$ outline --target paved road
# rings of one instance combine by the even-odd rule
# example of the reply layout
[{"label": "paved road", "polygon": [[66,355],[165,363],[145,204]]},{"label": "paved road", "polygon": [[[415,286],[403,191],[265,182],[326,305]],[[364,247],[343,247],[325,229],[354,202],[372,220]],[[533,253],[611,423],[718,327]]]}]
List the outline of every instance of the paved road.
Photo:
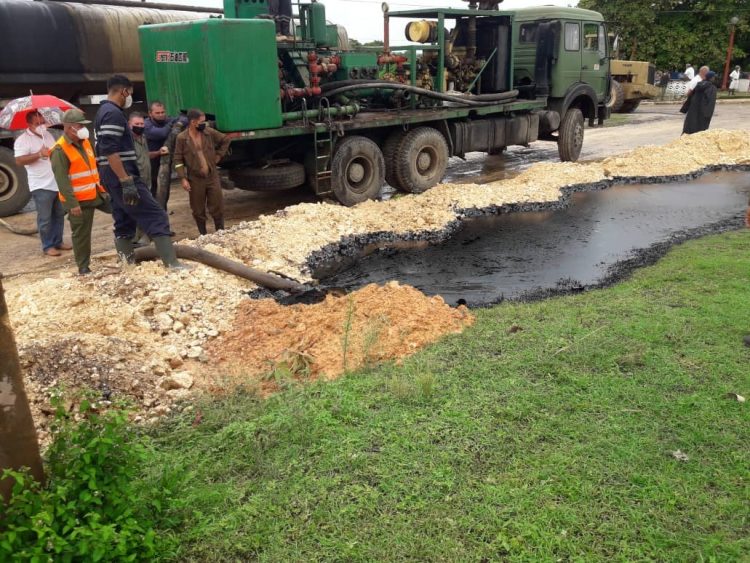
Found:
[{"label": "paved road", "polygon": [[[626,117],[622,126],[588,129],[581,160],[593,160],[620,153],[643,144],[665,144],[680,136],[683,116],[678,112],[679,105],[643,105],[637,112]],[[537,161],[558,159],[556,146],[550,143],[538,142],[527,148],[517,147],[500,156],[470,155],[467,160],[453,159],[446,181],[459,183],[474,182],[486,182],[507,177]],[[15,235],[0,227],[0,271],[7,277],[30,273],[41,273],[61,268],[75,268],[70,253],[58,259],[41,255],[37,237]],[[228,226],[266,214],[302,201],[314,201],[312,195],[302,189],[274,195],[265,193],[234,190],[225,193]],[[197,235],[190,211],[186,194],[176,186],[169,206],[173,213],[170,218],[177,240]],[[726,103],[719,105],[711,128],[743,129],[750,120],[750,104]],[[113,247],[111,217],[97,213],[93,234],[93,253],[110,251]],[[26,213],[7,219],[15,226],[31,227],[35,221],[35,213]],[[66,239],[70,229],[66,224]]]}]

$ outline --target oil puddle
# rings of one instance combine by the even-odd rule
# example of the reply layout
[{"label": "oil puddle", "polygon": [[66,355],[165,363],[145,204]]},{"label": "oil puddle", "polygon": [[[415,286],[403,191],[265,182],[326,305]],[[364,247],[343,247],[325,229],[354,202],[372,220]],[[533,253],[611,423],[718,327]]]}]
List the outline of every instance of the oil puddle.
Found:
[{"label": "oil puddle", "polygon": [[322,284],[352,290],[370,283],[382,284],[393,279],[416,287],[428,295],[440,295],[450,304],[465,303],[471,306],[481,306],[509,299],[522,299],[585,289],[616,281],[636,267],[654,262],[672,244],[702,235],[738,227],[747,205],[750,188],[750,175],[746,172],[719,172],[705,175],[694,181],[673,184],[621,185],[603,191],[581,192],[572,195],[568,206],[562,209],[504,214],[468,220],[452,238],[439,245],[425,247],[424,243],[401,243],[395,248],[381,249],[351,264],[327,264],[316,272]]}]

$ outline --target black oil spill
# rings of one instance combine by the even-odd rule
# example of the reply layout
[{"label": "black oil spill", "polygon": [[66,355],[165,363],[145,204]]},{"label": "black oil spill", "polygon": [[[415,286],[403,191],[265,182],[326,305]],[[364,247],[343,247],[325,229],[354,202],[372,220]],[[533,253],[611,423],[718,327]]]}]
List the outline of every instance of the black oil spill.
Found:
[{"label": "black oil spill", "polygon": [[[654,262],[673,245],[688,239],[741,227],[750,190],[750,174],[745,170],[711,172],[697,179],[655,184],[625,184],[602,190],[612,184],[605,183],[569,188],[563,202],[552,204],[465,211],[478,217],[451,224],[442,231],[401,236],[385,233],[372,233],[366,241],[358,239],[344,240],[313,255],[308,264],[323,286],[335,286],[352,290],[367,284],[396,280],[416,287],[428,294],[440,294],[449,304],[466,303],[470,306],[482,306],[508,299],[520,300],[535,299],[609,285],[625,277],[634,269]],[[375,246],[390,246],[371,252]],[[666,179],[648,179],[659,183]]]}]

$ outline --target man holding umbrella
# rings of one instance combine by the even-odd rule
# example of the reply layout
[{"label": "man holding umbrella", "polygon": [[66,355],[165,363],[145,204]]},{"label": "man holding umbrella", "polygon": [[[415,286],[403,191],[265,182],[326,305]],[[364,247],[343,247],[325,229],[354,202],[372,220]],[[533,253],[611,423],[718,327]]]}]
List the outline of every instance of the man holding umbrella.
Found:
[{"label": "man holding umbrella", "polygon": [[25,167],[30,191],[35,204],[37,215],[37,226],[42,245],[42,252],[49,256],[61,256],[61,250],[71,250],[71,246],[63,242],[64,216],[63,208],[58,198],[58,188],[49,158],[49,151],[56,142],[46,128],[43,116],[35,109],[26,113],[25,119],[27,126],[26,130],[15,140],[14,151],[16,163]]}]

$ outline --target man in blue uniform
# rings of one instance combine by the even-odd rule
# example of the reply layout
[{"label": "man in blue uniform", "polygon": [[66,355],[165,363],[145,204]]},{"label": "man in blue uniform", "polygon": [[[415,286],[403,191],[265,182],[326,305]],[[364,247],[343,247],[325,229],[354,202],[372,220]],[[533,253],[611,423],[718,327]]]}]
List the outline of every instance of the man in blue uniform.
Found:
[{"label": "man in blue uniform", "polygon": [[95,120],[97,165],[99,169],[101,181],[111,198],[113,213],[115,237],[115,246],[119,255],[128,262],[134,262],[133,238],[138,226],[151,238],[164,264],[170,268],[185,268],[177,259],[171,238],[167,214],[158,204],[139,174],[134,144],[123,109],[132,106],[133,85],[126,76],[116,75],[107,80],[108,99],[102,103]]}]

